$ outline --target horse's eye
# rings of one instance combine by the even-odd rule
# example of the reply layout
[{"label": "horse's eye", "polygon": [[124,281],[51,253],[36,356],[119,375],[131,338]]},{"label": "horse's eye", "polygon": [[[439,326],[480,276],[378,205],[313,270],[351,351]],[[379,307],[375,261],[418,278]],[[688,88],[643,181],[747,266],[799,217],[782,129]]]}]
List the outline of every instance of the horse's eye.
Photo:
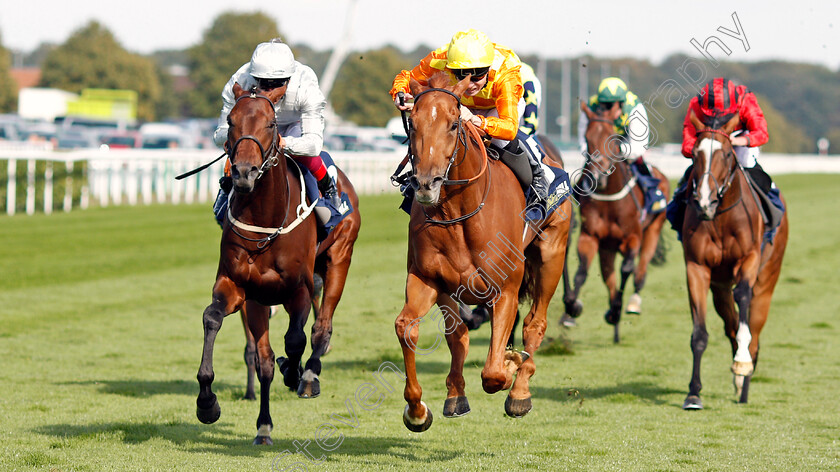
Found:
[{"label": "horse's eye", "polygon": [[450,128],[450,131],[454,131],[456,130],[458,126],[458,122],[456,121],[457,122],[453,122]]},{"label": "horse's eye", "polygon": [[226,119],[227,123],[229,127],[233,127],[233,124],[231,119],[229,115]]}]

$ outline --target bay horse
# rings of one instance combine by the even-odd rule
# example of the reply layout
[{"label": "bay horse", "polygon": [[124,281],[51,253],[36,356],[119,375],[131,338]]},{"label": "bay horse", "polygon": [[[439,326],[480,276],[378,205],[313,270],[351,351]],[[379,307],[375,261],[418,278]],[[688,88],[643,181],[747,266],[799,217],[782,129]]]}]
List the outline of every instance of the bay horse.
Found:
[{"label": "bay horse", "polygon": [[[581,228],[578,243],[579,264],[574,280],[574,287],[565,300],[567,306],[574,306],[573,311],[567,313],[573,317],[579,316],[582,306],[578,296],[588,274],[589,265],[593,262],[596,252],[599,256],[601,275],[608,291],[609,307],[604,316],[605,320],[614,327],[613,342],[620,342],[619,327],[622,311],[625,286],[632,273],[635,290],[627,305],[627,313],[640,314],[642,301],[640,293],[645,284],[648,266],[654,255],[666,217],[664,211],[643,216],[644,195],[628,163],[622,154],[612,120],[605,118],[601,112],[594,112],[582,101],[581,110],[589,118],[585,136],[587,144],[586,158],[580,181],[589,183],[589,188],[580,195]],[[651,165],[652,175],[660,180],[658,187],[664,195],[670,195],[669,182],[660,170]],[[624,257],[620,267],[621,278],[617,288],[615,269],[615,259],[618,252]]]},{"label": "bay horse", "polygon": [[[241,309],[247,336],[255,341],[255,354],[245,353],[253,358],[260,387],[260,407],[254,444],[272,445],[270,435],[273,425],[269,411],[269,394],[274,375],[274,355],[269,340],[269,307],[282,304],[290,317],[285,339],[286,361],[280,367],[286,386],[310,393],[319,388],[317,376],[320,372],[320,357],[330,343],[332,309],[340,296],[360,220],[357,210],[348,223],[349,229],[335,235],[332,246],[325,246],[319,255],[315,215],[310,215],[311,205],[306,202],[300,171],[291,169],[279,146],[274,104],[284,94],[282,87],[264,93],[256,89],[248,92],[235,83],[233,90],[236,101],[228,117],[229,158],[234,189],[222,233],[218,271],[212,293],[212,302],[203,313],[204,340],[201,364],[197,376],[200,388],[197,400],[197,417],[202,423],[211,424],[218,420],[222,411],[211,387],[214,378],[212,349],[224,317]],[[306,342],[304,330],[313,297],[313,272],[316,266],[316,256],[325,260],[325,301],[313,327],[312,354],[306,364],[307,371],[302,374],[300,365]],[[343,174],[339,172],[338,187],[357,201],[351,185]]]},{"label": "bay horse", "polygon": [[707,292],[711,289],[715,309],[724,321],[724,331],[731,343],[733,358],[732,370],[735,389],[741,403],[747,403],[750,380],[758,360],[759,336],[767,318],[772,295],[779,276],[788,237],[788,221],[786,211],[774,240],[762,246],[765,225],[759,205],[742,168],[738,164],[729,137],[740,125],[737,114],[719,129],[709,129],[692,112],[690,120],[697,130],[697,140],[693,152],[693,171],[687,191],[690,197],[682,230],[682,239],[693,328],[691,342],[693,369],[688,394],[683,405],[686,410],[702,409],[700,370],[701,359],[707,345],[706,314]]},{"label": "bay horse", "polygon": [[[487,358],[481,374],[483,388],[487,394],[510,388],[505,404],[506,414],[519,418],[531,410],[529,380],[536,370],[533,357],[545,333],[547,308],[563,271],[571,208],[568,199],[536,225],[527,222],[520,216],[527,205],[519,181],[505,164],[488,158],[477,129],[460,118],[460,100],[469,83],[469,77],[451,86],[444,72],[431,77],[429,87],[411,79],[410,88],[416,100],[410,115],[410,153],[414,170],[409,182],[416,194],[410,213],[405,304],[395,321],[395,330],[403,351],[406,373],[404,423],[410,431],[426,431],[432,423],[432,412],[421,399],[422,390],[417,379],[415,362],[420,323],[436,302],[444,319],[438,321],[451,353],[451,368],[446,380],[447,394],[442,414],[447,417],[462,416],[470,411],[465,391],[463,367],[469,344],[468,329],[458,316],[459,303],[491,305],[492,334]],[[534,301],[523,323],[524,352],[505,351],[505,347],[512,329],[520,295]]]}]

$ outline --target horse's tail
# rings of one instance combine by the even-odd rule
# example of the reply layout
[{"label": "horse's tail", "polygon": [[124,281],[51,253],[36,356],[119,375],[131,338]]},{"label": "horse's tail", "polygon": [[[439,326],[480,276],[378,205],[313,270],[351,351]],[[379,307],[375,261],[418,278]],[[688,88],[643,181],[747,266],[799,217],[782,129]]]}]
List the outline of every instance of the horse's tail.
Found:
[{"label": "horse's tail", "polygon": [[526,258],[525,263],[525,269],[523,279],[519,291],[518,297],[520,303],[531,304],[536,300],[537,290],[537,280],[536,273],[539,268],[537,264],[533,262],[535,258]]}]

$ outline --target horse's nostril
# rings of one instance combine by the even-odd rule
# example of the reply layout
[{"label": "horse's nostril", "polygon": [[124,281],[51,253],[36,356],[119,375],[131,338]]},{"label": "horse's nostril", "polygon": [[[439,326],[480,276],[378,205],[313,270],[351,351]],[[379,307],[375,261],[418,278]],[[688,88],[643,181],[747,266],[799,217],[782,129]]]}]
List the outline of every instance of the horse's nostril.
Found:
[{"label": "horse's nostril", "polygon": [[411,176],[409,179],[409,183],[411,187],[415,189],[415,190],[419,188],[419,182],[416,176]]}]

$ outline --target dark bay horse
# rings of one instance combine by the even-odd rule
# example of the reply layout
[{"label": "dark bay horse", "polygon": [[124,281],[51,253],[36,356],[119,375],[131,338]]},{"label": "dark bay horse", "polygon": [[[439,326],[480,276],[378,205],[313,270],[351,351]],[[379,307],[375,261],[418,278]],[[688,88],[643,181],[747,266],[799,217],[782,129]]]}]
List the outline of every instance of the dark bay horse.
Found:
[{"label": "dark bay horse", "polygon": [[[422,390],[417,380],[415,360],[420,324],[435,303],[441,310],[429,315],[445,338],[451,353],[451,368],[446,380],[447,394],[442,415],[449,417],[462,416],[470,411],[465,392],[463,367],[469,344],[468,329],[458,316],[459,303],[492,305],[492,333],[488,355],[481,374],[483,388],[488,394],[511,388],[505,404],[506,413],[517,418],[531,410],[529,379],[536,370],[533,357],[545,333],[547,308],[563,271],[571,210],[570,201],[564,202],[537,225],[529,224],[520,216],[526,203],[520,184],[506,165],[488,158],[476,129],[460,118],[460,98],[469,84],[469,77],[451,87],[445,74],[439,73],[431,78],[429,88],[412,79],[410,87],[416,101],[411,114],[410,150],[414,172],[410,182],[415,191],[409,225],[406,302],[395,322],[395,330],[403,351],[406,373],[404,424],[413,432],[425,431],[432,423],[432,412],[421,399]],[[520,295],[534,301],[523,323],[524,353],[504,350],[512,329]]]},{"label": "dark bay horse", "polygon": [[771,298],[778,279],[788,237],[788,221],[785,213],[774,240],[762,246],[765,225],[755,196],[734,154],[729,136],[739,125],[739,116],[735,116],[719,130],[706,128],[692,112],[690,120],[698,131],[693,156],[694,168],[687,191],[690,196],[682,231],[682,239],[693,328],[691,343],[693,355],[693,371],[683,409],[702,409],[700,370],[701,358],[707,345],[706,314],[707,293],[711,287],[715,309],[724,321],[724,330],[731,343],[734,360],[732,366],[736,391],[742,403],[747,403],[749,383],[758,359],[759,337],[768,315]]},{"label": "dark bay horse", "polygon": [[[587,277],[589,266],[598,252],[602,277],[608,289],[609,307],[604,316],[606,321],[614,326],[614,342],[619,343],[619,322],[621,318],[625,285],[631,274],[634,275],[634,292],[627,304],[627,313],[641,314],[641,292],[645,283],[648,266],[655,252],[666,216],[664,211],[643,216],[643,195],[629,164],[622,155],[612,121],[591,110],[581,101],[581,109],[589,119],[585,135],[588,149],[581,180],[589,183],[589,188],[580,197],[581,228],[578,244],[578,251],[580,262],[574,281],[574,287],[566,301],[567,305],[577,305],[576,312],[569,315],[578,316],[582,307],[578,295]],[[670,195],[668,180],[659,170],[651,166],[654,177],[660,179],[659,188],[665,195]],[[615,270],[615,257],[618,252],[624,257],[620,267],[621,279],[617,289]]]},{"label": "dark bay horse", "polygon": [[[212,293],[212,303],[203,311],[204,347],[198,375],[200,390],[197,400],[197,417],[204,423],[214,423],[221,415],[220,405],[211,387],[213,380],[213,346],[224,317],[241,309],[247,333],[255,342],[255,367],[260,386],[260,407],[254,444],[271,444],[270,433],[273,425],[269,412],[269,393],[274,374],[274,355],[269,340],[269,306],[282,304],[290,317],[288,330],[285,336],[285,350],[288,358],[281,368],[286,386],[302,388],[310,392],[317,387],[317,375],[320,371],[320,356],[328,346],[332,320],[324,306],[313,328],[313,353],[307,364],[307,371],[313,374],[308,380],[299,367],[306,343],[304,330],[313,296],[313,273],[316,263],[317,224],[303,195],[303,183],[298,171],[291,169],[279,149],[274,104],[283,94],[282,88],[263,93],[242,90],[237,83],[233,88],[236,102],[229,115],[229,154],[234,190],[222,234],[219,265]],[[337,289],[325,290],[325,300],[340,296],[346,266],[332,270],[338,274],[333,283],[342,285]],[[339,264],[349,264],[350,245],[337,245]],[[345,177],[341,176],[338,188],[353,191]],[[326,262],[326,274],[331,275],[330,262]],[[358,232],[358,215],[352,224]],[[325,248],[328,260],[331,250]]]}]

